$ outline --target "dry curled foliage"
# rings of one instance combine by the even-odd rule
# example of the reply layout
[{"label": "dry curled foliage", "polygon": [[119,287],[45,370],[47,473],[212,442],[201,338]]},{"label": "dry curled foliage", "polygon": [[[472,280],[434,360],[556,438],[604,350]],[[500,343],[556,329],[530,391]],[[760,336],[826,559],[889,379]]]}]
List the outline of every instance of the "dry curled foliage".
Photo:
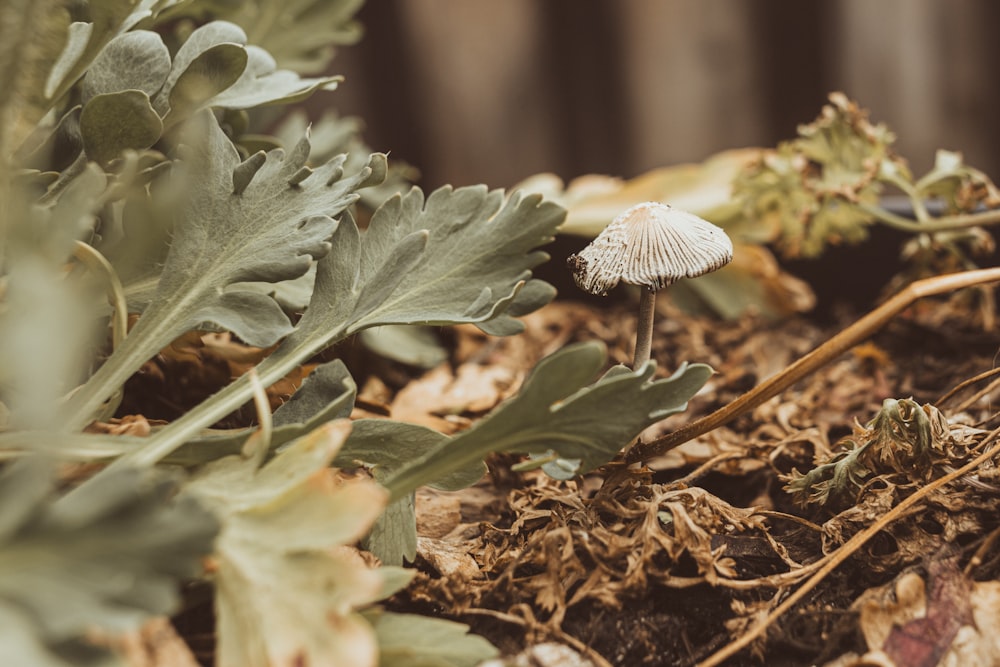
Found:
[{"label": "dry curled foliage", "polygon": [[[728,426],[715,430],[643,468],[612,464],[585,479],[559,482],[535,473],[515,478],[504,472],[510,461],[494,460],[492,482],[459,497],[450,529],[422,542],[419,564],[423,571],[407,599],[479,622],[478,631],[511,642],[510,623],[518,627],[527,641],[554,640],[593,650],[610,664],[694,664],[771,613],[786,595],[828,563],[845,543],[930,482],[960,468],[982,452],[994,417],[990,376],[950,398],[960,412],[926,402],[988,364],[994,344],[959,330],[973,344],[951,350],[933,335],[924,340],[937,357],[913,344],[914,331],[927,331],[952,318],[921,319],[919,311],[875,338]],[[869,649],[857,628],[865,622],[852,605],[870,590],[889,584],[904,571],[922,573],[949,544],[966,564],[984,544],[983,537],[999,527],[1000,488],[992,465],[929,494],[857,550],[801,603],[796,614],[773,625],[768,638],[754,644],[754,656],[796,655],[821,663]],[[724,326],[671,311],[661,326],[661,355],[710,359],[719,372],[685,417],[710,411],[824,337],[820,328],[799,321],[773,326],[750,317]],[[602,336],[624,360],[629,356],[628,319],[605,315],[530,326],[529,331],[558,331],[561,340]],[[988,577],[1000,574],[1000,556],[989,547],[961,577]],[[837,464],[861,449],[854,469],[834,480]],[[443,551],[462,564],[443,572]],[[801,488],[791,495],[781,487],[797,478]],[[891,399],[899,391],[921,399]]]}]

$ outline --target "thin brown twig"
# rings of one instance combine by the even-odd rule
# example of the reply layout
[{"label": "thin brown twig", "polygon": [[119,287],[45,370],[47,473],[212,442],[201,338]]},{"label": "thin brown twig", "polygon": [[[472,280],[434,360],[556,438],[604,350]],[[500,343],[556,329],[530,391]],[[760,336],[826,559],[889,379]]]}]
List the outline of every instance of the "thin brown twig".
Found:
[{"label": "thin brown twig", "polygon": [[669,434],[646,443],[639,443],[626,452],[625,460],[630,463],[645,461],[662,454],[692,439],[721,426],[770,399],[874,334],[902,311],[921,298],[946,293],[964,288],[1000,281],[1000,267],[944,275],[913,282],[881,305],[782,371],[720,409]]},{"label": "thin brown twig", "polygon": [[[895,520],[903,516],[918,503],[934,492],[974,470],[986,461],[1000,453],[1000,443],[994,445],[964,466],[931,482],[903,500],[867,528],[854,535],[838,549],[827,557],[826,563],[808,580],[777,607],[762,621],[740,637],[699,664],[698,667],[713,667],[734,656],[764,634],[772,624],[818,585],[831,573],[859,549],[869,540]],[[1000,435],[1000,427],[984,437],[984,444],[988,444]]]},{"label": "thin brown twig", "polygon": [[955,395],[967,387],[980,381],[994,376],[1000,374],[1000,366],[983,372],[965,380],[955,386],[936,400],[934,404],[940,408],[942,404],[951,399]]},{"label": "thin brown twig", "polygon": [[559,630],[557,636],[592,662],[597,667],[613,667],[611,663],[602,655],[594,649],[566,632]]},{"label": "thin brown twig", "polygon": [[979,400],[995,391],[1000,385],[1000,378],[996,378],[985,387],[976,392],[964,401],[955,407],[955,412],[962,412],[967,410],[973,406]]},{"label": "thin brown twig", "polygon": [[669,483],[670,486],[686,486],[695,480],[711,471],[715,466],[724,461],[736,459],[746,458],[745,452],[724,452],[714,456],[700,465],[688,474]]},{"label": "thin brown twig", "polygon": [[587,658],[597,667],[613,667],[610,662],[594,649],[573,636],[558,628],[554,628],[540,624],[533,618],[527,619],[512,614],[484,608],[472,608],[462,611],[462,615],[477,615],[486,616],[530,630],[540,628],[546,633],[564,642],[579,653]]},{"label": "thin brown twig", "polygon": [[966,577],[971,577],[972,571],[983,563],[985,555],[993,548],[1000,536],[1000,527],[992,531],[983,541],[977,549],[977,550],[964,569],[962,574]]},{"label": "thin brown twig", "polygon": [[773,510],[756,509],[754,514],[766,517],[785,520],[799,524],[815,532],[819,533],[823,533],[823,527],[804,518],[795,515]]}]

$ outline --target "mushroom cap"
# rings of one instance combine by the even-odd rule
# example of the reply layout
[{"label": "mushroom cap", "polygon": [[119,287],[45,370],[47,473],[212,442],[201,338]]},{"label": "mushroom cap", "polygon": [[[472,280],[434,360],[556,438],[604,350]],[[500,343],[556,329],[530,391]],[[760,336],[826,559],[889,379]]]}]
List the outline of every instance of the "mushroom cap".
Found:
[{"label": "mushroom cap", "polygon": [[568,262],[576,283],[582,290],[605,296],[619,281],[658,290],[685,277],[695,277],[718,269],[730,262],[733,256],[733,244],[723,229],[695,215],[658,202],[647,202],[633,206],[618,216],[580,253],[569,257]]}]

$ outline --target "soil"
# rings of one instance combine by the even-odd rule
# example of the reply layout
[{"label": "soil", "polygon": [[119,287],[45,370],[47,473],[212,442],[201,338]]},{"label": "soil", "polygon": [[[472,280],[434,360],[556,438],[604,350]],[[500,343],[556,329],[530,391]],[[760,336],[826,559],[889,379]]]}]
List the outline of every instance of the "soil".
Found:
[{"label": "soil", "polygon": [[[582,478],[559,482],[539,472],[512,473],[517,456],[496,456],[488,461],[490,474],[476,486],[454,494],[421,490],[417,497],[419,542],[416,580],[387,607],[459,620],[492,641],[507,656],[522,655],[523,664],[696,665],[766,620],[767,630],[721,665],[933,664],[954,649],[955,637],[976,626],[987,636],[987,586],[1000,576],[1000,479],[995,468],[987,464],[928,494],[863,544],[848,545],[849,555],[776,619],[766,618],[848,542],[901,502],[966,464],[991,445],[998,425],[995,376],[959,385],[997,366],[998,345],[990,308],[966,294],[915,305],[873,336],[789,389],[729,423],[643,465],[610,464]],[[351,341],[333,352],[347,359],[361,390],[355,416],[387,416],[458,433],[513,393],[540,358],[574,341],[601,340],[608,346],[609,363],[630,363],[635,317],[629,304],[558,301],[525,318],[525,333],[497,340],[465,326],[438,332],[450,352],[447,362],[425,371],[384,362]],[[708,362],[717,372],[684,412],[650,428],[640,437],[646,442],[721,407],[807,353],[862,313],[840,313],[830,325],[802,317],[770,322],[750,314],[731,322],[683,313],[660,298],[653,351],[660,376],[668,376],[681,361]],[[136,382],[171,382],[210,389],[223,366],[235,374],[240,369],[193,341],[199,361],[181,371],[167,355]],[[525,647],[559,643],[575,651],[580,662],[528,661]],[[171,411],[133,404],[128,409],[169,420]],[[904,605],[904,592],[920,589],[917,612]],[[988,663],[995,659],[983,643],[973,650]],[[276,403],[295,386],[274,389]],[[204,627],[181,632],[204,637]]]}]

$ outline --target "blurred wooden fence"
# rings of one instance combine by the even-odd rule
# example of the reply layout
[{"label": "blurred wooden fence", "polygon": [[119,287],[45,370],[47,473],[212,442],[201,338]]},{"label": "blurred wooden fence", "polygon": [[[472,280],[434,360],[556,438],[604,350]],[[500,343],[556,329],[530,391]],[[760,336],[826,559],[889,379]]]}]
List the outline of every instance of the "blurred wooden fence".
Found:
[{"label": "blurred wooden fence", "polygon": [[898,150],[919,173],[930,167],[936,147],[962,150],[970,162],[1000,180],[998,64],[1000,4],[986,0],[420,0],[369,0],[359,17],[367,29],[362,44],[342,50],[331,67],[348,78],[341,88],[322,101],[366,120],[368,143],[420,167],[423,185],[483,183],[505,187],[535,172],[553,171],[565,178],[592,172],[631,176],[653,167],[701,159],[721,148],[771,144],[794,135],[796,124],[813,120],[831,90],[843,90],[898,132]]}]

